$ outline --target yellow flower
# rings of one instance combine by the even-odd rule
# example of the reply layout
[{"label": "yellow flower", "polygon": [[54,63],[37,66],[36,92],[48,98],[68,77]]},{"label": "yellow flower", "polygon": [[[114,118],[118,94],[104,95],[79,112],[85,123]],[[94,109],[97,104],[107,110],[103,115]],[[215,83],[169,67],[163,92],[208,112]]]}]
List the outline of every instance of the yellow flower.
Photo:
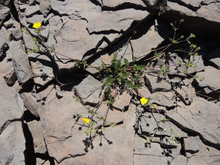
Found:
[{"label": "yellow flower", "polygon": [[157,105],[155,104],[152,105],[156,108],[157,108]]},{"label": "yellow flower", "polygon": [[86,124],[90,122],[90,119],[88,118],[83,117],[82,119]]},{"label": "yellow flower", "polygon": [[33,24],[33,28],[37,28],[36,29],[40,27],[41,27],[41,22],[38,22]]},{"label": "yellow flower", "polygon": [[148,101],[149,100],[144,97],[143,96],[140,100],[142,105],[146,104]]},{"label": "yellow flower", "polygon": [[95,128],[94,129],[93,127],[92,132],[95,132]]}]

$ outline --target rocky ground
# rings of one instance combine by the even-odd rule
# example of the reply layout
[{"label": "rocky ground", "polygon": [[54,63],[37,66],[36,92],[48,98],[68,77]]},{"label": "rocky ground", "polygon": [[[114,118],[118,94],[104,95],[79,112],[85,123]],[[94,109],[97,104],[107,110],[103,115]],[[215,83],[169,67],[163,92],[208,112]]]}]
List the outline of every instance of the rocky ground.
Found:
[{"label": "rocky ground", "polygon": [[[154,165],[158,164],[177,165],[215,165],[220,164],[220,41],[220,0],[214,0],[28,0],[0,0],[0,104],[0,164],[27,165],[48,165],[99,164]],[[117,57],[132,62],[136,56],[139,62],[151,58],[147,63],[141,63],[147,66],[141,79],[142,85],[138,93],[128,88],[116,89],[115,101],[109,110],[106,100],[97,106],[102,99],[103,84],[105,80],[95,68],[104,64],[109,67],[114,53],[122,48]],[[196,56],[187,57],[186,53],[189,49],[189,44],[185,42],[170,47],[163,52],[168,58],[154,58],[151,50],[162,47],[170,43],[169,37],[173,37],[174,31],[169,22],[184,20],[176,34],[188,36],[193,32],[196,36],[191,42],[202,48]],[[104,126],[104,132],[99,129],[102,125],[96,124],[96,131],[89,136],[84,132],[87,128],[80,116],[89,118],[88,107],[95,108],[101,117],[108,113]],[[77,68],[74,60],[86,61],[92,67],[88,67],[84,70]],[[160,63],[165,63],[169,68],[168,76],[160,76]],[[150,102],[157,107],[147,107],[142,105],[140,101],[141,97],[151,98]],[[39,35],[33,27],[34,22],[41,22],[42,26],[38,29]],[[116,126],[112,128],[110,123],[116,123]],[[39,39],[44,39],[40,47]],[[161,119],[169,119],[162,123]],[[185,64],[180,66],[180,60]],[[185,65],[191,61],[194,61],[189,65]]]}]

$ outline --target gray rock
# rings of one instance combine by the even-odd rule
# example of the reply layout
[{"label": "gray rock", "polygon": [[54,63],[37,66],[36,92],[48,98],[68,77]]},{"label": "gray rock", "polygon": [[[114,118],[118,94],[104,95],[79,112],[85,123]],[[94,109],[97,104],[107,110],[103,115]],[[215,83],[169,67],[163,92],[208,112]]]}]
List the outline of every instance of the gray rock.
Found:
[{"label": "gray rock", "polygon": [[77,155],[81,155],[86,154],[84,150],[85,146],[83,142],[86,138],[86,134],[84,132],[86,129],[86,127],[82,127],[81,131],[78,127],[80,127],[79,125],[75,124],[76,120],[72,117],[78,115],[76,114],[81,114],[85,117],[87,113],[88,115],[86,108],[81,103],[77,102],[73,99],[73,92],[65,92],[64,97],[60,99],[56,98],[56,91],[53,85],[48,87],[48,88],[37,94],[37,99],[39,104],[44,105],[43,109],[39,109],[39,114],[41,121],[42,129],[49,155],[54,158],[58,163],[65,159],[70,157],[74,157]]},{"label": "gray rock", "polygon": [[174,111],[167,111],[167,112],[166,116],[176,122],[181,129],[187,132],[191,132],[200,134],[205,140],[206,142],[219,147],[219,141],[220,133],[217,129],[220,121],[219,120],[220,113],[219,109],[220,107],[213,103],[207,101],[201,98],[199,98],[195,97],[191,105],[186,107],[179,107]]},{"label": "gray rock", "polygon": [[12,19],[7,20],[9,21],[4,22],[3,26],[6,28],[11,28],[16,21]]},{"label": "gray rock", "polygon": [[28,6],[27,4],[20,4],[19,7],[20,11],[24,12],[25,10]]},{"label": "gray rock", "polygon": [[55,47],[56,51],[60,53],[68,56],[71,58],[81,60],[83,59],[83,55],[90,50],[97,48],[99,41],[101,41],[103,36],[101,35],[90,35],[86,29],[87,22],[84,20],[71,20],[65,24],[60,31],[55,37],[57,41],[57,43]]},{"label": "gray rock", "polygon": [[32,69],[33,75],[34,73],[34,78],[33,78],[36,85],[40,88],[44,86],[49,82],[53,80],[55,78],[54,73],[56,73],[56,71],[54,61],[53,62],[51,57],[50,59],[47,55],[38,53],[28,53]]},{"label": "gray rock", "polygon": [[7,39],[4,33],[2,32],[0,32],[0,59],[1,57],[5,51],[8,47],[8,44]]},{"label": "gray rock", "polygon": [[134,140],[134,155],[151,155],[165,157],[165,155],[163,155],[163,150],[160,145],[160,144],[152,142],[149,144],[148,144],[146,139],[142,138],[137,135],[135,135]]},{"label": "gray rock", "polygon": [[29,17],[34,15],[35,14],[39,13],[39,5],[34,5],[32,6],[28,6],[25,11],[26,16]]},{"label": "gray rock", "polygon": [[126,31],[129,28],[133,21],[139,21],[143,19],[149,15],[149,12],[145,10],[146,11],[131,9],[123,9],[125,10],[111,11],[105,11],[101,12],[96,16],[93,17],[88,20],[88,24],[87,28],[90,33],[95,32],[108,31],[113,30],[118,32],[122,31]]},{"label": "gray rock", "polygon": [[30,65],[29,64],[28,56],[22,49],[21,45],[21,41],[11,41],[9,44],[9,50],[12,55],[12,58],[13,66],[16,72],[17,78],[20,84],[23,84],[29,80],[33,76]]},{"label": "gray rock", "polygon": [[116,109],[124,110],[124,108],[129,106],[130,102],[130,101],[132,97],[130,94],[125,91],[126,92],[123,92],[120,96],[116,96],[115,101],[113,105],[113,107],[118,108]]},{"label": "gray rock", "polygon": [[153,104],[154,104],[170,108],[173,108],[175,105],[169,96],[167,96],[166,92],[164,93],[158,92],[160,93],[153,93],[153,94],[149,96],[147,96],[151,98],[150,102]]},{"label": "gray rock", "polygon": [[216,69],[215,68],[210,66],[206,66],[205,68],[205,72],[201,72],[196,74],[195,82],[196,81],[198,83],[199,87],[204,88],[208,87],[207,88],[209,89],[207,93],[208,93],[219,90],[220,88],[219,79],[218,79],[220,75],[220,71]]},{"label": "gray rock", "polygon": [[[216,1],[212,3],[208,2],[205,4],[202,3],[202,0],[189,1],[185,1],[182,0],[182,3],[180,1],[167,1],[164,8],[162,6],[160,13],[159,12],[160,17],[170,22],[174,22],[175,20],[179,20],[179,18],[184,18],[185,22],[181,25],[181,29],[185,29],[184,30],[189,32],[194,33],[197,35],[211,37],[215,37],[220,36],[220,34],[218,30],[220,28],[219,13],[218,15],[219,9],[219,0],[218,2]],[[193,24],[189,23],[189,24],[186,22],[196,22]],[[198,10],[194,11],[196,8]],[[186,4],[185,6],[183,2]],[[193,11],[192,8],[194,8],[194,9]]]},{"label": "gray rock", "polygon": [[[186,70],[186,66],[182,59],[175,53],[173,53],[171,54],[170,52],[169,57],[169,61],[168,59],[169,67],[169,73],[167,74],[172,75],[174,75],[187,76],[184,74]],[[183,64],[181,65],[180,66],[180,61]]]},{"label": "gray rock", "polygon": [[1,112],[0,119],[0,134],[4,131],[11,122],[15,120],[21,120],[23,113],[23,103],[19,95],[14,89],[7,86],[4,79],[1,76],[0,78],[0,84],[1,88],[0,93],[0,99],[2,103],[1,109],[0,114]]},{"label": "gray rock", "polygon": [[140,58],[148,54],[153,50],[151,49],[157,48],[159,44],[161,44],[172,32],[173,31],[169,28],[163,29],[158,29],[158,31],[156,30],[154,24],[153,26],[153,22],[147,22],[141,26],[137,29],[136,28],[137,34],[134,35],[132,41],[131,39],[131,44],[133,49],[133,53],[134,57]]},{"label": "gray rock", "polygon": [[[144,134],[148,134],[155,133],[155,135],[163,135],[171,137],[173,134],[173,136],[178,138],[179,136],[183,137],[187,137],[187,134],[179,129],[177,126],[172,123],[168,121],[164,122],[160,122],[158,125],[158,121],[162,120],[160,119],[165,119],[165,116],[161,114],[160,115],[157,113],[152,113],[146,112],[145,114],[140,117],[140,123],[141,133]],[[172,129],[174,130],[171,130]]]},{"label": "gray rock", "polygon": [[195,136],[197,137],[192,137],[184,138],[184,146],[185,152],[190,152],[188,153],[193,154],[199,152],[200,147],[199,144],[200,144],[200,140],[199,136]]},{"label": "gray rock", "polygon": [[36,14],[30,17],[26,18],[26,22],[29,23],[33,24],[37,22],[41,22],[42,23],[44,19],[44,16],[42,15]]},{"label": "gray rock", "polygon": [[161,91],[166,92],[171,91],[171,86],[168,82],[161,78],[155,76],[149,75],[145,75],[144,80],[145,78],[145,85],[147,86],[151,93],[158,92],[156,91]]},{"label": "gray rock", "polygon": [[193,156],[195,157],[191,157],[188,161],[188,164],[191,165],[208,165],[206,164],[218,165],[220,163],[219,158],[219,156],[207,157]]},{"label": "gray rock", "polygon": [[[2,150],[0,152],[0,164],[8,164],[25,165],[25,159],[24,155],[25,147],[25,140],[22,128],[22,125],[20,121],[14,121],[1,133],[0,138],[0,146]],[[7,100],[10,101],[12,100]]]},{"label": "gray rock", "polygon": [[49,29],[50,29],[49,25],[47,26],[40,26],[42,27],[39,34],[41,37],[47,40],[48,40],[49,34]]},{"label": "gray rock", "polygon": [[22,37],[22,33],[20,29],[21,28],[13,28],[11,31],[11,33],[14,39],[16,40],[20,40]]},{"label": "gray rock", "polygon": [[49,13],[51,9],[51,7],[50,2],[41,2],[40,5],[40,12],[45,16],[47,16]]},{"label": "gray rock", "polygon": [[17,78],[15,70],[14,69],[10,71],[12,72],[10,72],[5,75],[4,74],[4,78],[8,86],[13,86],[17,80]]},{"label": "gray rock", "polygon": [[193,97],[197,96],[196,95],[195,90],[191,85],[187,86],[182,86],[176,89],[175,88],[175,92],[178,98],[179,97],[184,103],[184,104],[188,105],[191,104],[192,100],[193,102]]},{"label": "gray rock", "polygon": [[171,161],[169,161],[169,164],[172,165],[178,165],[176,164],[181,165],[186,165],[187,163],[187,158],[182,155],[178,155]]},{"label": "gray rock", "polygon": [[123,124],[115,126],[114,128],[106,128],[104,131],[104,139],[103,136],[97,136],[93,141],[93,149],[89,149],[87,153],[85,155],[78,157],[67,159],[61,162],[60,165],[73,164],[87,164],[88,162],[92,165],[102,164],[115,165],[115,163],[120,164],[133,165],[133,153],[134,131],[133,126],[135,123],[135,107],[134,105],[131,107],[129,107],[129,110],[125,112],[125,119],[123,123]]},{"label": "gray rock", "polygon": [[[75,89],[77,94],[80,98],[83,103],[83,104],[90,103],[96,103],[96,105],[99,101],[100,97],[99,97],[102,87],[102,83],[97,80],[90,75],[86,77],[79,85],[75,86]],[[86,85],[86,89],[85,87]]]},{"label": "gray rock", "polygon": [[121,5],[128,4],[137,5],[141,6],[146,7],[146,6],[142,0],[138,0],[134,1],[130,0],[111,0],[113,1],[103,0],[101,1],[99,0],[103,7],[111,7],[113,8]]},{"label": "gray rock", "polygon": [[10,9],[8,7],[4,6],[3,6],[0,11],[0,25],[1,27],[5,19],[9,14],[10,13]]},{"label": "gray rock", "polygon": [[219,67],[220,67],[220,48],[217,48],[209,52],[208,53],[205,57],[207,59],[215,64]]},{"label": "gray rock", "polygon": [[192,64],[189,64],[189,65],[187,69],[187,73],[190,74],[197,72],[202,71],[205,69],[205,65],[204,67],[202,56],[191,56],[190,59],[191,62],[192,60]]},{"label": "gray rock", "polygon": [[31,133],[33,140],[34,149],[34,153],[45,154],[47,151],[46,146],[44,140],[43,134],[41,126],[41,122],[36,120],[32,120],[34,121],[27,122],[27,124],[28,128]]},{"label": "gray rock", "polygon": [[37,99],[29,93],[21,93],[20,96],[22,99],[24,103],[24,105],[27,109],[28,110],[34,115],[34,116],[39,117],[39,114],[38,109],[39,105],[37,103]]},{"label": "gray rock", "polygon": [[29,32],[24,30],[23,33],[23,38],[26,50],[27,49],[34,50],[32,49],[37,48],[37,44],[36,46],[35,41],[33,41],[33,38]]},{"label": "gray rock", "polygon": [[167,163],[169,159],[168,157],[164,156],[165,157],[150,155],[134,155],[134,165],[143,165],[143,162],[147,162],[146,161],[154,165],[160,165],[164,164],[163,165],[167,164]]}]

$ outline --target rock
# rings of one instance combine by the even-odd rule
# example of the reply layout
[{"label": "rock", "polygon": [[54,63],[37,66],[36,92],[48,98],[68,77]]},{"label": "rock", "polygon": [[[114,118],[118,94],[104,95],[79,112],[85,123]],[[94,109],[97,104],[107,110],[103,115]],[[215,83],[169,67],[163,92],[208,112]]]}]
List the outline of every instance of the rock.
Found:
[{"label": "rock", "polygon": [[[190,74],[194,73],[195,72],[203,71],[205,69],[205,65],[204,67],[202,56],[191,56],[190,59],[189,65],[187,69],[187,73]],[[190,63],[191,62],[193,63]]]},{"label": "rock", "polygon": [[187,158],[182,155],[178,155],[171,161],[169,161],[169,164],[172,165],[178,165],[176,164],[181,165],[186,165],[187,163]]},{"label": "rock", "polygon": [[[159,16],[164,19],[170,22],[174,22],[176,20],[180,20],[180,18],[184,18],[185,22],[181,25],[181,29],[184,29],[185,31],[193,33],[200,36],[213,37],[215,37],[220,36],[220,34],[218,30],[216,30],[220,28],[219,13],[218,15],[219,7],[219,2],[217,1],[213,1],[213,3],[207,2],[202,4],[202,0],[190,1],[185,1],[181,0],[183,1],[167,1],[167,3],[164,3],[163,7],[160,8]],[[195,24],[191,24],[190,22],[196,22]]]},{"label": "rock", "polygon": [[[2,133],[1,131],[0,140],[0,146],[2,150],[0,152],[0,164],[10,164],[25,165],[25,159],[24,155],[25,147],[25,139],[23,133],[22,126],[20,121],[13,121]],[[10,99],[9,101],[11,101]]]},{"label": "rock", "polygon": [[101,1],[99,0],[103,7],[109,7],[114,8],[118,6],[126,5],[130,4],[129,5],[146,7],[143,1],[141,0],[134,1],[130,0],[111,0],[113,1],[103,0]]},{"label": "rock", "polygon": [[34,78],[33,78],[35,83],[38,87],[36,88],[40,88],[44,86],[49,82],[53,80],[55,78],[54,74],[58,73],[56,67],[56,65],[53,60],[51,56],[50,58],[48,55],[40,53],[28,53],[32,69],[33,75],[34,73]]},{"label": "rock", "polygon": [[0,58],[1,58],[5,51],[8,47],[8,44],[7,39],[4,33],[2,32],[0,32]]},{"label": "rock", "polygon": [[[34,24],[36,22],[43,22],[44,21],[44,17],[45,16],[36,14],[31,17],[26,18],[27,23]],[[32,27],[32,26],[31,25],[31,27]]]},{"label": "rock", "polygon": [[200,140],[199,136],[194,136],[196,137],[192,137],[184,138],[184,148],[186,153],[194,154],[195,153],[199,152],[200,146],[199,147],[200,141]]},{"label": "rock", "polygon": [[209,92],[207,92],[207,94],[220,89],[219,79],[218,79],[220,75],[220,71],[216,69],[215,68],[210,66],[206,66],[205,68],[205,72],[201,72],[196,74],[196,76],[195,80],[198,85],[202,88],[206,88],[206,86],[209,90]]},{"label": "rock", "polygon": [[188,86],[182,86],[176,89],[175,88],[175,92],[178,98],[179,97],[184,103],[184,104],[189,105],[190,105],[193,100],[193,96],[194,97],[196,96],[195,89],[190,85]]},{"label": "rock", "polygon": [[[162,106],[169,108],[169,109],[174,107],[175,106],[174,102],[173,102],[171,97],[168,95],[167,94],[169,93],[165,92],[163,93],[159,92],[161,93],[154,93],[148,97],[152,98],[151,99],[150,101],[153,105],[154,104]],[[172,96],[173,98],[173,93]]]},{"label": "rock", "polygon": [[40,8],[40,12],[45,16],[47,16],[49,13],[51,9],[51,7],[50,2],[41,2],[39,8]]},{"label": "rock", "polygon": [[33,38],[30,33],[26,30],[24,30],[23,33],[23,38],[26,49],[33,50],[35,48],[36,49],[37,48],[37,44],[36,46],[34,39],[33,41]]},{"label": "rock", "polygon": [[211,157],[206,157],[194,156],[196,157],[191,157],[188,161],[189,165],[205,165],[209,164],[218,165],[220,163],[219,158],[219,156]]},{"label": "rock", "polygon": [[24,103],[24,105],[27,109],[28,110],[34,115],[34,116],[39,117],[39,113],[38,109],[39,105],[37,103],[37,99],[33,96],[31,95],[33,94],[27,93],[21,93],[20,96],[22,99]]},{"label": "rock", "polygon": [[[172,75],[177,75],[184,76],[185,78],[186,74],[185,76],[186,67],[184,62],[183,64],[183,61],[176,53],[172,53],[172,55],[170,52],[169,57],[169,61],[168,59],[169,67],[169,73],[167,74]],[[180,64],[181,62],[182,64]]]},{"label": "rock", "polygon": [[29,64],[28,56],[22,49],[21,45],[21,41],[11,41],[9,44],[9,51],[12,55],[12,58],[13,66],[16,72],[17,78],[20,84],[24,84],[26,82],[30,79],[32,78],[32,74],[30,65]]},{"label": "rock", "polygon": [[0,120],[0,134],[4,131],[11,122],[15,120],[21,120],[23,113],[23,103],[17,92],[13,89],[8,87],[5,82],[5,81],[1,76],[0,78],[0,84],[1,88],[0,93],[0,99],[2,102]]},{"label": "rock", "polygon": [[25,141],[22,129],[21,121],[23,114],[23,103],[19,95],[14,89],[7,86],[4,79],[0,76],[0,88],[1,86],[0,95],[1,104],[0,119],[0,146],[2,149],[0,152],[0,164],[5,164],[9,163],[14,164],[25,165],[24,159],[24,155],[23,153],[25,149]]},{"label": "rock", "polygon": [[[27,126],[30,132],[33,139],[33,141],[34,153],[43,154],[45,154],[47,151],[45,144],[43,135],[41,127],[41,125],[40,121],[34,120],[33,121],[27,122]],[[31,152],[30,150],[29,152]]]},{"label": "rock", "polygon": [[64,97],[60,99],[56,98],[56,91],[52,85],[47,88],[41,92],[37,94],[37,99],[39,104],[44,105],[39,111],[39,116],[41,120],[42,129],[49,155],[54,158],[58,163],[65,159],[70,157],[74,157],[77,155],[81,155],[85,154],[84,148],[85,148],[83,141],[86,137],[85,131],[86,127],[82,127],[82,129],[78,129],[79,125],[75,124],[76,120],[72,117],[79,115],[77,114],[82,114],[84,117],[87,112],[86,108],[81,103],[77,102],[73,99],[73,92],[65,92]]},{"label": "rock", "polygon": [[155,165],[167,164],[167,163],[169,159],[168,157],[164,156],[165,157],[158,156],[146,155],[148,156],[144,155],[134,155],[134,165],[143,165],[143,162],[146,162],[146,160],[152,164]]},{"label": "rock", "polygon": [[3,6],[0,11],[0,25],[1,27],[3,23],[6,18],[9,14],[10,13],[10,9],[8,7],[4,6]]},{"label": "rock", "polygon": [[[102,83],[97,80],[90,75],[86,77],[79,85],[75,86],[75,89],[77,94],[80,98],[84,105],[85,104],[89,103],[93,103],[97,104],[98,103],[100,99],[100,95],[102,88]],[[86,89],[85,87],[86,85]]]},{"label": "rock", "polygon": [[16,73],[14,69],[12,70],[10,71],[12,72],[7,73],[4,77],[5,80],[8,86],[13,86],[17,80]]},{"label": "rock", "polygon": [[220,57],[219,59],[220,55],[219,57],[220,53],[220,48],[215,48],[217,49],[212,50],[209,52],[208,53],[205,57],[205,58],[213,63],[219,67],[220,67]]},{"label": "rock", "polygon": [[113,105],[113,107],[115,107],[117,109],[124,110],[124,108],[129,106],[130,101],[132,97],[130,94],[125,91],[126,92],[124,92],[119,96],[117,97],[116,95],[115,101]]},{"label": "rock", "polygon": [[[168,121],[162,122],[161,119],[165,119],[165,116],[161,114],[160,115],[157,113],[153,113],[145,112],[140,118],[140,122],[141,134],[146,134],[148,135],[152,133],[155,133],[155,135],[163,135],[171,137],[173,134],[173,136],[178,138],[179,136],[183,137],[187,137],[187,134],[179,129],[177,126],[172,123]],[[159,127],[158,124],[158,120],[159,122],[160,120]],[[158,127],[157,129],[157,125]]]},{"label": "rock", "polygon": [[4,22],[3,26],[6,28],[11,28],[16,21],[12,19],[7,20],[9,21]]},{"label": "rock", "polygon": [[139,27],[140,28],[135,29],[137,32],[138,33],[134,35],[131,41],[131,44],[133,49],[133,53],[134,57],[140,58],[148,54],[153,50],[151,49],[157,48],[159,44],[161,44],[172,32],[173,31],[169,28],[163,29],[158,29],[158,31],[156,30],[154,24],[153,26],[153,22],[146,22],[146,23]]},{"label": "rock", "polygon": [[142,138],[137,135],[134,138],[134,155],[151,155],[161,157],[165,157],[165,155],[163,155],[163,150],[160,146],[160,144],[152,142],[149,144],[148,144],[146,139]]},{"label": "rock", "polygon": [[35,14],[39,13],[39,5],[34,5],[32,6],[28,6],[25,11],[26,17],[30,17],[34,15]]},{"label": "rock", "polygon": [[87,164],[88,162],[92,165],[101,164],[105,164],[114,165],[117,161],[117,164],[121,164],[132,165],[133,163],[133,151],[134,131],[133,126],[135,123],[135,107],[134,105],[131,107],[129,107],[129,110],[125,112],[125,119],[123,123],[123,124],[115,126],[114,128],[106,128],[103,133],[105,135],[98,135],[93,141],[93,146],[90,150],[90,147],[88,151],[85,155],[81,156],[78,156],[73,158],[67,159],[61,162],[60,165],[73,164]]},{"label": "rock", "polygon": [[[87,22],[84,20],[69,20],[56,35],[55,38],[57,41],[57,43],[55,47],[56,51],[60,53],[68,56],[72,59],[75,59],[82,60],[84,55],[90,50],[97,48],[98,43],[102,40],[102,36],[100,35],[90,35],[86,29]],[[80,48],[80,49],[77,48],[81,47]],[[73,64],[70,65],[73,66]],[[66,59],[69,60],[71,59]]]},{"label": "rock", "polygon": [[[220,132],[218,131],[218,127],[220,112],[219,107],[220,109],[220,107],[213,103],[207,101],[201,98],[199,98],[195,97],[191,105],[186,107],[179,107],[174,111],[167,111],[167,112],[166,116],[177,124],[183,130],[187,132],[191,132],[199,134],[205,141],[211,145],[218,147],[219,147],[219,140]],[[212,130],[214,129],[215,131]]]},{"label": "rock", "polygon": [[171,91],[171,86],[168,82],[161,78],[154,76],[150,75],[145,75],[144,77],[146,87],[147,86],[151,93],[157,92],[160,91],[166,92]]},{"label": "rock", "polygon": [[40,31],[40,36],[46,40],[44,41],[47,41],[49,36],[49,28],[51,27],[47,26],[40,26],[42,27]]},{"label": "rock", "polygon": [[20,40],[22,37],[22,33],[20,29],[21,28],[13,28],[11,31],[11,33],[14,39],[16,40]]},{"label": "rock", "polygon": [[114,30],[118,32],[122,31],[126,31],[129,28],[133,21],[138,21],[142,20],[148,16],[149,14],[149,12],[148,11],[131,9],[127,9],[123,10],[120,10],[112,12],[113,11],[105,11],[101,12],[96,16],[88,20],[89,21],[87,26],[89,33]]}]

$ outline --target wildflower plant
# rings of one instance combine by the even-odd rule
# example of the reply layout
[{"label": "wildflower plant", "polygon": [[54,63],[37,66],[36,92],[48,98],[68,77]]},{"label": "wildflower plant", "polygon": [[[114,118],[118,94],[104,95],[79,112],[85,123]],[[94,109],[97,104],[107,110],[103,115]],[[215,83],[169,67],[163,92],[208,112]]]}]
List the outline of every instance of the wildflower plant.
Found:
[{"label": "wildflower plant", "polygon": [[[137,94],[141,104],[145,109],[149,109],[150,107],[154,107],[160,116],[160,113],[156,104],[152,104],[150,98],[146,98],[139,92],[139,88],[142,86],[141,79],[143,78],[144,72],[147,67],[145,62],[149,61],[155,58],[161,58],[171,46],[179,43],[186,42],[190,45],[190,50],[186,58],[189,56],[197,56],[200,49],[201,48],[191,43],[190,39],[195,38],[195,34],[191,34],[186,38],[182,35],[177,38],[177,32],[179,28],[180,24],[184,22],[183,19],[178,22],[171,23],[170,25],[173,27],[174,33],[173,37],[169,38],[170,42],[168,45],[152,50],[153,56],[149,58],[142,58],[141,61],[145,65],[139,65],[137,58],[134,58],[132,62],[128,62],[128,60],[124,58],[123,62],[117,58],[118,54],[121,50],[120,49],[114,53],[111,65],[107,67],[104,62],[99,68],[89,65],[86,60],[82,61],[74,59],[55,51],[54,46],[48,46],[40,36],[40,32],[41,22],[34,23],[32,28],[35,28],[39,38],[32,38],[37,46],[37,49],[31,51],[40,51],[41,47],[45,51],[47,51],[50,55],[53,51],[57,54],[70,59],[74,61],[76,67],[83,69],[90,67],[95,68],[104,78],[103,88],[104,90],[103,95],[97,105],[91,109],[89,108],[87,109],[89,114],[87,117],[83,117],[81,113],[77,117],[81,118],[87,128],[85,132],[88,136],[91,136],[91,133],[95,133],[99,131],[103,132],[105,128],[108,111],[114,103],[115,99],[115,92],[122,90],[130,90]],[[147,142],[153,141],[155,134],[159,127],[159,123],[168,123],[170,120],[160,117],[160,120],[157,121],[158,128],[147,138]],[[100,116],[97,111],[99,106],[104,102],[102,101],[107,101],[107,108],[104,116]],[[169,73],[169,68],[166,64],[161,64],[159,68],[160,68],[160,73],[157,75],[163,75],[165,78]],[[94,128],[95,124],[99,123],[101,121],[101,126]],[[117,125],[116,123],[111,123],[107,125],[113,127]],[[190,67],[192,66],[192,60],[185,66]],[[175,141],[172,128],[170,128],[172,133],[171,138]],[[184,65],[185,63],[184,59],[180,61],[180,65]],[[75,100],[80,102],[80,98],[74,96]],[[164,127],[164,132],[168,131]],[[125,46],[130,42],[128,41],[124,46]],[[157,94],[155,98],[159,98]],[[187,69],[184,74],[187,74]],[[152,53],[150,52],[144,56]],[[43,48],[39,45],[42,44]],[[182,137],[179,134],[178,137]],[[130,36],[129,40],[132,38]]]}]

